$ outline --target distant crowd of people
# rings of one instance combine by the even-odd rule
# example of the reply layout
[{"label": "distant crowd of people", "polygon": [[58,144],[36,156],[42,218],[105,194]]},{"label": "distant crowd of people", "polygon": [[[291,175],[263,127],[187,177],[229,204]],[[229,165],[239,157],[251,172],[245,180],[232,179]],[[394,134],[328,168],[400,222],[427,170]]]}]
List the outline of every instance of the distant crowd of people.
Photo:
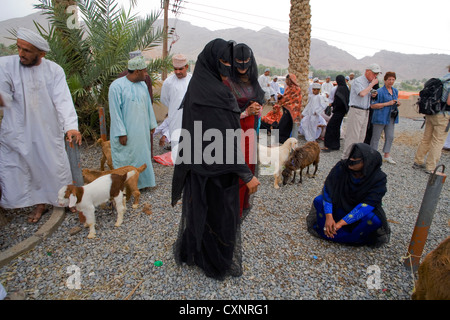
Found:
[{"label": "distant crowd of people", "polygon": [[[268,134],[277,133],[280,145],[290,137],[298,138],[299,132],[308,141],[324,140],[322,152],[340,151],[343,118],[347,117],[341,160],[331,170],[324,182],[322,193],[312,200],[313,208],[307,219],[309,233],[323,239],[353,245],[379,246],[389,241],[390,229],[381,204],[386,191],[387,176],[381,169],[382,163],[396,164],[391,154],[395,125],[399,120],[398,90],[393,86],[396,80],[396,72],[389,71],[384,74],[384,86],[379,88],[380,65],[370,64],[359,77],[338,75],[334,86],[329,76],[322,85],[316,78],[309,87],[307,104],[302,106],[302,93],[295,73],[286,74],[286,87],[280,88],[276,77],[270,79],[270,69],[259,76],[254,52],[247,44],[215,38],[207,44],[198,56],[194,72],[190,75],[186,55],[176,54],[172,59],[174,73],[164,81],[161,90],[161,101],[168,109],[167,117],[157,132],[161,132],[160,146],[170,145],[173,169],[171,202],[174,207],[182,198],[182,210],[178,237],[174,246],[175,259],[179,264],[197,265],[210,277],[223,280],[227,275],[238,276],[242,274],[242,255],[240,243],[240,225],[252,208],[252,198],[261,184],[257,177],[256,144],[260,130],[266,129]],[[35,206],[29,217],[29,223],[36,223],[46,211],[46,205],[56,206],[57,192],[62,186],[73,182],[64,140],[81,144],[77,115],[62,67],[44,57],[50,49],[45,39],[31,30],[20,28],[17,34],[18,55],[0,57],[0,104],[4,112],[0,136],[0,206],[7,209]],[[111,153],[115,169],[127,165],[140,166],[146,162],[147,168],[139,177],[139,188],[155,187],[156,182],[152,164],[152,139],[158,126],[153,108],[153,98],[145,60],[140,51],[131,52],[127,70],[109,86],[109,101]],[[418,147],[413,166],[430,173],[437,165],[448,134],[450,95],[450,65],[449,73],[443,77],[442,103],[448,107],[440,113],[426,116],[424,136]],[[207,136],[213,130],[225,136],[231,131],[242,130],[246,140],[232,139],[232,146],[204,140],[199,144],[193,143],[196,135]],[[214,145],[214,162],[198,156],[210,152]],[[378,146],[383,131],[385,139],[381,155]],[[271,101],[272,109],[263,116],[263,108]]]}]

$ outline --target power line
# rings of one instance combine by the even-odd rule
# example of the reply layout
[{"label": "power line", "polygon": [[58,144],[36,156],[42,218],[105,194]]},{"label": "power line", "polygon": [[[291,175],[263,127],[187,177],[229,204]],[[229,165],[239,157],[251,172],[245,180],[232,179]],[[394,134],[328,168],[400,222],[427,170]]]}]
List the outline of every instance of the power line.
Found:
[{"label": "power line", "polygon": [[[196,18],[214,22],[233,27],[242,27],[234,23],[224,22],[224,19],[228,19],[264,27],[268,27],[266,24],[258,23],[247,20],[239,19],[214,13],[207,11],[193,9],[179,4],[176,9],[178,10],[182,9],[198,13],[199,15],[184,13],[183,14]],[[425,49],[435,50],[443,52],[450,52],[449,50],[434,48],[391,41],[383,39],[377,39],[373,37],[367,37],[349,33],[312,26],[312,33],[316,30],[326,31],[336,33],[341,35],[358,37],[371,40],[375,40],[387,43],[391,43]],[[183,1],[188,4],[192,4],[209,8],[227,11],[247,16],[251,16],[259,18],[268,19],[272,21],[276,21],[287,22],[283,20],[266,17],[223,8],[200,4],[190,1]],[[359,44],[346,42],[341,40],[331,39],[321,36],[314,36],[314,38],[325,41],[345,45],[361,48],[371,49],[377,52],[381,50],[380,47],[370,47]],[[357,50],[351,50],[345,49],[346,52],[362,55],[367,55],[367,53],[358,52]],[[286,34],[284,29],[277,28],[271,25],[270,28],[276,31]],[[200,14],[206,14],[209,16],[215,16],[221,18],[219,19],[206,18]],[[269,36],[274,36],[274,35],[260,30],[258,31]]]},{"label": "power line", "polygon": [[243,15],[256,17],[258,18],[269,19],[272,21],[276,21],[286,23],[286,21],[285,20],[277,19],[270,17],[263,16],[246,13],[239,11],[229,9],[225,8],[216,7],[208,5],[201,4],[190,1],[184,1],[189,4],[190,3],[195,5],[202,6],[206,7],[223,11],[228,11],[234,13],[242,14]]},{"label": "power line", "polygon": [[[217,20],[209,19],[204,17],[198,16],[192,14],[186,13],[182,13],[185,15],[191,16],[192,17],[206,20],[214,22],[218,22]],[[241,26],[224,22],[219,22],[219,23],[227,25],[234,27],[241,27]],[[258,32],[268,35],[268,36],[277,37],[276,35],[259,30]],[[288,37],[288,35],[285,36]]]},{"label": "power line", "polygon": [[[222,15],[209,12],[200,10],[196,10],[189,8],[184,7],[182,8],[191,11],[193,11],[197,13],[202,13],[219,17],[233,20],[241,22],[248,23],[265,27],[267,27],[267,25],[265,24],[257,23],[246,20],[239,19]],[[227,24],[229,23],[225,23],[221,21],[213,20],[197,16],[199,18],[221,23]],[[233,26],[239,27],[240,26],[234,25]],[[228,24],[230,25],[231,25],[233,24]]]},{"label": "power line", "polygon": [[[446,52],[450,52],[450,50],[445,49],[422,46],[416,44],[412,44],[404,43],[396,41],[392,41],[384,39],[378,39],[374,37],[369,37],[350,33],[318,27],[311,25],[312,31],[317,30],[321,30],[331,32],[338,34],[362,38],[366,39],[379,41],[381,42],[412,47],[416,48],[427,49],[437,51]],[[251,17],[255,17],[265,19],[272,21],[276,21],[285,23],[289,21],[279,19],[246,13],[234,10],[207,5],[196,3],[192,1],[185,1],[185,3],[219,10],[226,11],[243,15]],[[187,7],[183,7],[183,9],[199,13],[202,13],[222,18],[234,20],[260,26],[267,27],[267,25],[246,20],[239,19],[218,14],[206,11],[198,10]],[[215,22],[236,27],[241,27],[231,23],[228,23],[207,18],[200,16],[191,15],[191,16],[198,18]],[[286,31],[282,29],[271,26],[269,27],[280,32],[285,33]],[[364,48],[364,46],[359,45],[351,43],[351,45]],[[380,48],[375,48],[365,47],[376,50],[380,50]],[[323,37],[316,37],[319,39],[326,39]],[[333,40],[335,42],[342,43],[344,42]]]},{"label": "power line", "polygon": [[373,40],[383,42],[390,43],[398,45],[402,45],[426,49],[450,52],[450,50],[429,47],[404,43],[396,41],[393,41],[371,37],[360,35],[352,34],[350,33],[333,30],[318,27],[314,27],[314,29],[326,31],[355,37],[363,38],[367,40]]}]

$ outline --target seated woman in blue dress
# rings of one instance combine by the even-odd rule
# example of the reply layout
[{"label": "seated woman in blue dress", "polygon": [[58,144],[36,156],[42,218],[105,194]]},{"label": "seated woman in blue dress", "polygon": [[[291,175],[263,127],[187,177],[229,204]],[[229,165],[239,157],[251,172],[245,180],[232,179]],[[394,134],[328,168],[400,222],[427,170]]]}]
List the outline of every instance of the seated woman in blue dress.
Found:
[{"label": "seated woman in blue dress", "polygon": [[339,243],[351,245],[365,245],[377,247],[389,241],[390,229],[382,206],[382,199],[386,192],[386,175],[381,169],[382,159],[378,152],[365,143],[358,143],[353,145],[349,158],[338,162],[331,170],[324,184],[323,193],[314,199],[311,212],[307,218],[308,231],[315,236]]}]

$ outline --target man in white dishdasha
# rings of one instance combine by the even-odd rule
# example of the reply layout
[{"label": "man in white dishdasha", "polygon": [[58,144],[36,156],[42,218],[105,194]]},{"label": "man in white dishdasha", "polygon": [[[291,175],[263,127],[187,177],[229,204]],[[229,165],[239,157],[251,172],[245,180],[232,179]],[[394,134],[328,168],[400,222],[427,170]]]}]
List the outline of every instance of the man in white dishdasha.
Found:
[{"label": "man in white dishdasha", "polygon": [[0,186],[2,190],[0,205],[4,208],[19,208],[35,206],[28,218],[28,223],[37,223],[43,214],[48,211],[47,204],[57,207],[57,192],[63,186],[73,182],[69,161],[65,148],[64,135],[71,142],[81,144],[81,135],[78,130],[78,120],[76,112],[66,80],[64,71],[58,64],[44,58],[46,54],[50,49],[46,40],[34,31],[19,27],[17,34],[18,55],[0,57],[0,104],[4,112],[0,133]]}]

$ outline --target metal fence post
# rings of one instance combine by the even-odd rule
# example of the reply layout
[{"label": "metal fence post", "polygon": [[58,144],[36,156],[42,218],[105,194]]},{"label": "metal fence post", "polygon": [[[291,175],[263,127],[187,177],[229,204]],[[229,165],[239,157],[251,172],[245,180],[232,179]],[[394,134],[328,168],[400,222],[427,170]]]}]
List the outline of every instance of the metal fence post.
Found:
[{"label": "metal fence post", "polygon": [[100,130],[101,137],[103,141],[107,141],[106,121],[104,110],[104,108],[103,107],[99,107],[98,110],[99,114]]},{"label": "metal fence post", "polygon": [[[419,213],[409,246],[407,257],[404,261],[404,265],[407,269],[412,267],[414,271],[417,271],[419,266],[420,260],[427,238],[429,229],[431,225],[442,188],[446,178],[446,175],[444,174],[445,166],[443,165],[438,165],[430,176],[428,182],[424,195]],[[441,166],[442,166],[442,173],[436,171]]]},{"label": "metal fence post", "polygon": [[80,153],[78,145],[72,141],[70,144],[67,140],[65,140],[66,148],[66,150],[68,157],[72,174],[73,184],[77,186],[83,186],[84,182],[82,174],[80,157]]}]

